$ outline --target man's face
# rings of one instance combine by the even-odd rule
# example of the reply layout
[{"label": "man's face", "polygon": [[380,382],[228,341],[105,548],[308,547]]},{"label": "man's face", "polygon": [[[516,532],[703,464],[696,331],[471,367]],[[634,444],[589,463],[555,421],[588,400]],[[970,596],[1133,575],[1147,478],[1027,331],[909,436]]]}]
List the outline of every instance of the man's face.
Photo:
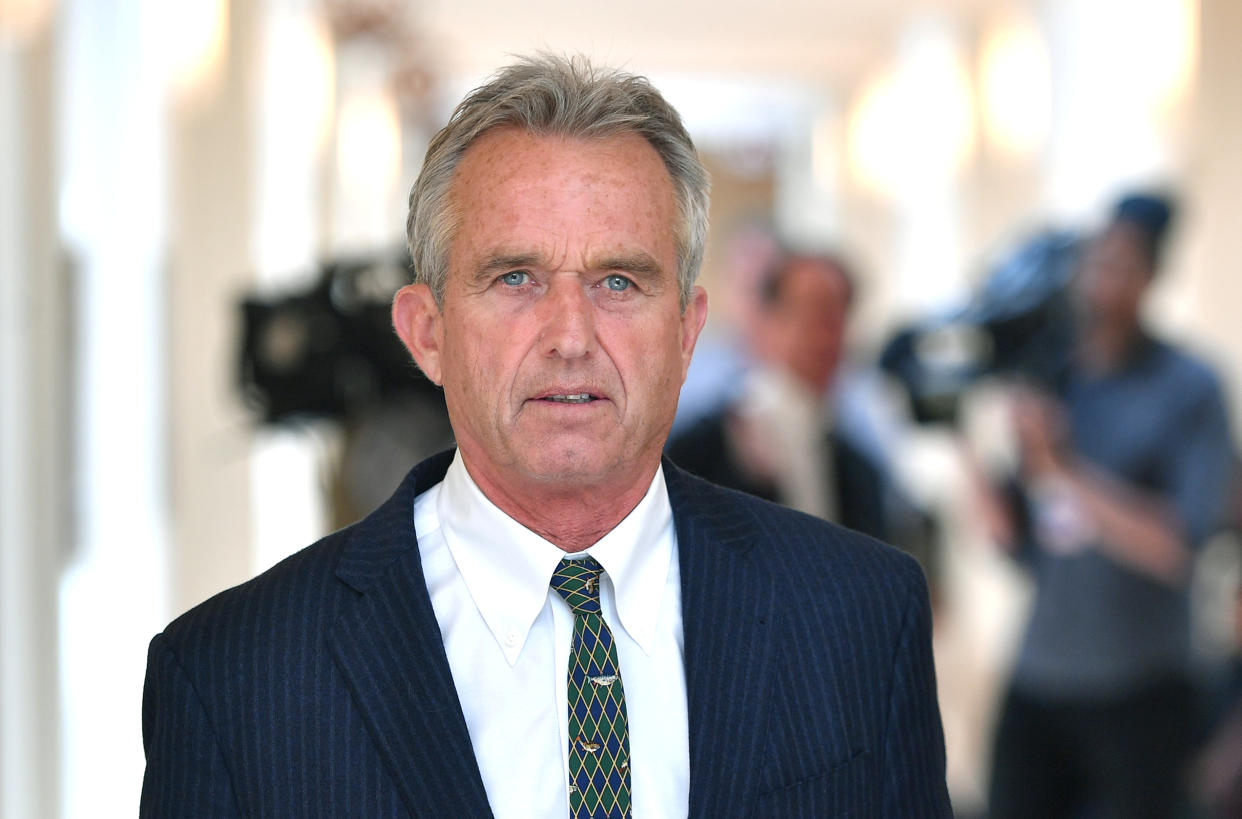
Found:
[{"label": "man's face", "polygon": [[772,357],[814,392],[823,392],[831,382],[841,360],[850,298],[848,282],[836,269],[822,262],[810,259],[795,261],[784,277],[775,303],[770,306],[767,317],[769,347]]},{"label": "man's face", "polygon": [[1111,227],[1092,242],[1085,257],[1077,289],[1085,320],[1091,325],[1108,327],[1123,331],[1137,325],[1144,295],[1150,283],[1152,272],[1135,229],[1123,224]]},{"label": "man's face", "polygon": [[[623,490],[651,478],[672,422],[680,389],[706,312],[705,294],[698,287],[686,311],[680,310],[674,228],[680,217],[671,180],[656,151],[637,134],[585,140],[538,136],[507,127],[486,134],[469,147],[455,173],[450,199],[459,221],[449,253],[449,270],[442,308],[435,312],[425,289],[409,288],[424,306],[425,324],[410,327],[407,343],[427,375],[442,385],[460,452],[475,481],[515,493],[538,484],[555,490],[611,486]],[[398,296],[398,331],[403,323]]]}]

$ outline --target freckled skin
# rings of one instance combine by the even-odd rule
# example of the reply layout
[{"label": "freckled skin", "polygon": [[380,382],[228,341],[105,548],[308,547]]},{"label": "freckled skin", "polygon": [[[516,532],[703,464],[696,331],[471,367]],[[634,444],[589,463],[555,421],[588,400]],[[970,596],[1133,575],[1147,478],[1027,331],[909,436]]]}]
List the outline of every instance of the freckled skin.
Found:
[{"label": "freckled skin", "polygon": [[[461,454],[471,476],[492,501],[516,519],[571,552],[590,545],[623,518],[643,496],[658,465],[696,339],[706,317],[706,296],[698,287],[684,313],[680,308],[674,228],[680,218],[672,183],[657,153],[640,136],[626,135],[588,140],[536,136],[514,128],[488,132],[468,149],[455,174],[450,198],[461,219],[450,248],[448,280],[442,309],[437,309],[427,288],[418,284],[403,289],[394,303],[394,323],[421,368],[442,386]],[[598,399],[582,405],[546,401],[549,394],[589,393]]]}]

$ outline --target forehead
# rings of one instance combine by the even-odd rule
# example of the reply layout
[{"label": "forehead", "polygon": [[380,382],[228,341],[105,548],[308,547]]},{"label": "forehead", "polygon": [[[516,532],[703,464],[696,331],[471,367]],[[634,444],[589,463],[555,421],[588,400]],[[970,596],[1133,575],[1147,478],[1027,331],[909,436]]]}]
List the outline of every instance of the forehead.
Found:
[{"label": "forehead", "polygon": [[500,251],[540,251],[555,246],[568,255],[590,251],[643,250],[662,260],[675,249],[674,237],[678,211],[672,181],[658,153],[642,136],[630,133],[588,138],[537,135],[517,128],[504,127],[486,133],[468,148],[455,171],[449,195],[458,226],[451,253],[458,262],[462,253],[470,255]]},{"label": "forehead", "polygon": [[1144,253],[1142,244],[1143,237],[1139,229],[1124,223],[1119,223],[1110,226],[1100,233],[1089,245],[1089,256],[1097,259],[1104,258],[1111,260],[1142,260]]},{"label": "forehead", "polygon": [[1077,285],[1091,290],[1095,286],[1105,284],[1112,287],[1122,287],[1136,294],[1147,286],[1153,273],[1149,259],[1139,244],[1140,240],[1136,234],[1125,226],[1113,226],[1094,239],[1089,246],[1082,263],[1081,272]]},{"label": "forehead", "polygon": [[846,302],[849,297],[849,283],[842,271],[834,265],[816,259],[802,259],[794,261],[785,274],[778,294],[782,302],[791,302],[800,303],[810,299],[822,301]]}]

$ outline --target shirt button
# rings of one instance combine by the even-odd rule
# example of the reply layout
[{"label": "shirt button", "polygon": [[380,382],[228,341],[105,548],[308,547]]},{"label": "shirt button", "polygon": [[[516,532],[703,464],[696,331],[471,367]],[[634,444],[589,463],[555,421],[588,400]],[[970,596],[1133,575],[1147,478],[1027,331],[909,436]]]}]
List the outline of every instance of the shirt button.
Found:
[{"label": "shirt button", "polygon": [[519,641],[519,636],[517,632],[511,629],[504,637],[504,642],[506,646],[511,647],[517,646]]}]

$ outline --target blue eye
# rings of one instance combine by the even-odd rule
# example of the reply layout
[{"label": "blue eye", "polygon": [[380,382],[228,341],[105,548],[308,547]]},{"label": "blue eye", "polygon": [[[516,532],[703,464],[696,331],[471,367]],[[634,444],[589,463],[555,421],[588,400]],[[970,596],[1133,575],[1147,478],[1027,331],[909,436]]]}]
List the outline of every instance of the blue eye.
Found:
[{"label": "blue eye", "polygon": [[529,273],[522,271],[511,271],[500,276],[500,281],[508,286],[521,286],[529,281]]},{"label": "blue eye", "polygon": [[632,282],[624,276],[615,274],[609,276],[604,280],[607,288],[613,291],[622,291],[626,290],[631,286]]}]

